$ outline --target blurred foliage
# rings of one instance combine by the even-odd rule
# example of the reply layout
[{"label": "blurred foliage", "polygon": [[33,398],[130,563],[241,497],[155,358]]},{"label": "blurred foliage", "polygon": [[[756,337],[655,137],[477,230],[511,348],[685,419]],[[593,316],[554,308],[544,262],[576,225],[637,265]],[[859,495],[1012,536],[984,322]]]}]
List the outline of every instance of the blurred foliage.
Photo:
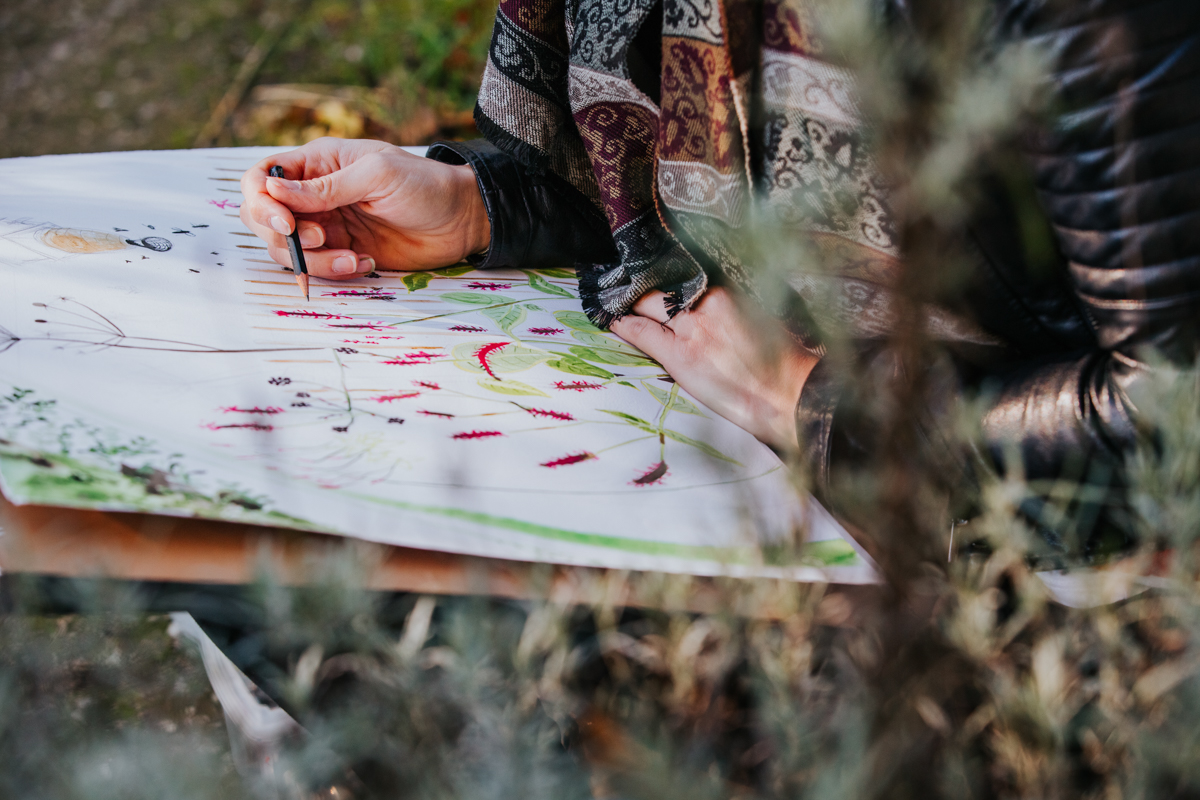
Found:
[{"label": "blurred foliage", "polygon": [[[438,135],[471,135],[461,112],[471,109],[487,50],[495,3],[476,0],[326,1],[202,0],[186,3],[139,0],[14,0],[0,4],[0,157],[54,153],[189,147],[234,79],[245,58],[270,29],[282,32],[252,84],[315,84],[333,95],[339,86],[372,89],[370,104],[349,103],[333,116],[355,115],[363,120],[364,133],[411,145]],[[254,126],[250,111],[222,130],[221,145],[289,142],[303,130],[338,132],[338,122],[315,118],[296,124]],[[424,123],[403,128],[418,116]]]},{"label": "blurred foliage", "polygon": [[246,797],[230,756],[224,721],[201,664],[167,635],[168,617],[145,614],[110,592],[91,598],[107,613],[59,616],[10,613],[0,617],[0,797],[93,798]]},{"label": "blurred foliage", "polygon": [[461,138],[475,134],[471,111],[486,58],[495,5],[477,0],[438,0],[434,2],[395,0],[388,2],[328,0],[315,3],[298,15],[261,71],[258,87],[243,106],[232,128],[230,142],[298,145],[323,135],[379,138],[399,144],[424,144],[436,138]]},{"label": "blurred foliage", "polygon": [[436,139],[461,139],[477,137],[472,111],[442,104],[436,109],[425,103],[428,93],[399,94],[386,88],[347,87],[316,84],[273,84],[256,87],[234,115],[225,135],[218,138],[217,143],[232,141],[289,146],[299,145],[323,136],[346,138],[373,138],[403,145],[426,144]]},{"label": "blurred foliage", "polygon": [[[1111,606],[1076,611],[1053,604],[1016,546],[956,561],[929,598],[907,605],[902,632],[885,629],[897,621],[886,592],[832,593],[818,585],[646,575],[613,576],[594,596],[618,598],[633,590],[653,607],[630,609],[610,600],[587,605],[381,594],[359,588],[370,567],[370,548],[349,545],[321,553],[309,588],[287,588],[267,580],[198,605],[210,631],[305,728],[306,736],[285,742],[270,782],[256,773],[237,783],[197,655],[166,638],[163,618],[139,616],[135,602],[87,582],[86,616],[39,616],[38,595],[9,577],[15,605],[0,624],[0,795],[9,796],[161,798],[272,797],[484,798],[665,800],[822,798],[1188,798],[1200,794],[1200,675],[1196,583],[1180,571],[1157,592]],[[702,584],[724,611],[705,615],[670,610]],[[886,640],[898,632],[909,645],[889,654]],[[1006,519],[999,504],[984,527]]]},{"label": "blurred foliage", "polygon": [[[893,345],[900,365],[893,382],[864,388],[864,408],[880,430],[871,458],[839,481],[886,582],[856,596],[766,580],[716,582],[655,575],[616,576],[602,597],[625,597],[620,581],[633,581],[650,608],[378,595],[357,588],[366,568],[348,546],[341,558],[328,553],[310,589],[287,589],[265,580],[231,602],[228,625],[212,607],[207,618],[224,645],[310,733],[283,753],[290,784],[316,794],[416,798],[613,798],[651,800],[726,798],[1200,798],[1200,589],[1196,562],[1200,514],[1200,371],[1165,370],[1153,395],[1137,399],[1148,433],[1130,464],[1130,504],[1141,548],[1094,570],[1091,581],[1154,588],[1131,599],[1086,610],[1054,604],[1031,556],[1036,534],[1019,509],[1031,490],[1016,477],[982,469],[974,519],[956,541],[950,480],[964,468],[941,461],[918,432],[932,389],[928,384],[937,353],[920,309],[954,288],[964,262],[962,227],[983,167],[1010,162],[1012,139],[1039,107],[1040,55],[991,46],[982,2],[928,0],[911,36],[887,37],[867,0],[822,5],[831,56],[855,69],[906,251]],[[0,788],[36,796],[227,797],[242,790],[276,798],[282,787],[230,784],[223,733],[210,722],[152,737],[204,706],[197,668],[128,604],[96,602],[88,619],[49,620],[17,593],[0,631]],[[154,8],[129,2],[4,7],[6,98],[3,139],[8,148],[144,146],[156,124],[186,145],[270,21],[268,7],[207,4]],[[259,87],[227,135],[231,144],[251,130],[299,141],[322,129],[352,135],[411,123],[408,103],[449,119],[469,107],[492,10],[465,4],[375,6],[333,2],[302,7],[259,75]],[[763,263],[788,265],[821,255],[775,232],[755,237]],[[671,611],[700,582],[718,594],[721,614]],[[831,323],[830,358],[853,375],[850,343]],[[34,82],[57,91],[31,123],[12,108],[33,108]],[[151,91],[165,110],[138,116]],[[962,423],[961,441],[976,444],[978,432]],[[77,88],[47,78],[77,72]],[[79,125],[59,132],[51,122],[71,119]]]},{"label": "blurred foliage", "polygon": [[389,88],[400,94],[426,93],[430,104],[471,109],[486,57],[496,3],[465,0],[319,0],[310,4],[297,1],[277,7],[283,13],[293,6],[297,12],[275,53],[263,67],[260,84],[299,82]]}]

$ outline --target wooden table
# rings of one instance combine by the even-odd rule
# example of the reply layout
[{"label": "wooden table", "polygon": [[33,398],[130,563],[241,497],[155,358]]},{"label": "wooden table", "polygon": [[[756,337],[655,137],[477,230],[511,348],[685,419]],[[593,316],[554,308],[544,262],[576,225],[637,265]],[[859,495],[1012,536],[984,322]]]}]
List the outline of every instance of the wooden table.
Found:
[{"label": "wooden table", "polygon": [[[265,570],[278,582],[301,586],[319,575],[321,562],[349,547],[363,566],[362,581],[369,590],[449,595],[480,595],[516,599],[547,599],[555,602],[666,607],[704,613],[719,611],[725,595],[712,579],[696,579],[677,602],[666,602],[656,593],[653,598],[623,572],[589,568],[567,567],[467,556],[412,548],[371,544],[327,535],[219,521],[41,506],[16,506],[0,495],[0,572],[83,578],[113,578],[131,581],[229,585],[252,583]],[[857,595],[875,587],[832,587],[836,592]],[[756,606],[754,615],[774,617],[787,612]]]}]

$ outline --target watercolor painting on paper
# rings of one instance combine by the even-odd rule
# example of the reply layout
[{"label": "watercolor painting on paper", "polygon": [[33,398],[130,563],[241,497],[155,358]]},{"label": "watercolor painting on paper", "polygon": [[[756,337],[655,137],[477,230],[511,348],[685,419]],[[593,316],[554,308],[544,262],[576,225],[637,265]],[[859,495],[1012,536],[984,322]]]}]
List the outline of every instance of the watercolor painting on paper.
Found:
[{"label": "watercolor painting on paper", "polygon": [[793,487],[785,467],[767,447],[694,401],[645,354],[592,325],[580,309],[572,270],[474,270],[465,264],[423,273],[373,273],[348,282],[313,281],[311,303],[238,220],[237,177],[269,148],[62,156],[0,161],[0,485],[12,501],[242,520],[475,555],[612,567],[689,572],[790,575],[809,579],[870,580],[869,562],[825,511]]}]

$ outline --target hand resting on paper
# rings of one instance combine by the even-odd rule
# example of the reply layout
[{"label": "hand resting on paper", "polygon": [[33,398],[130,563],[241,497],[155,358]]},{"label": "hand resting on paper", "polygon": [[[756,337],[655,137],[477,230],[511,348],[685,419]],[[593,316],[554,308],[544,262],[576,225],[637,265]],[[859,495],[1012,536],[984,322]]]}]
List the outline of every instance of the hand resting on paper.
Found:
[{"label": "hand resting on paper", "polygon": [[648,292],[634,307],[634,312],[613,322],[610,330],[659,362],[679,385],[714,411],[783,453],[797,450],[795,410],[801,391],[818,358],[796,344],[777,321],[763,313],[753,315],[729,289],[711,288],[692,308],[668,319],[664,303],[666,295],[659,291]]},{"label": "hand resting on paper", "polygon": [[[376,141],[323,138],[292,151],[265,159],[243,175],[242,221],[267,243],[272,259],[284,266],[292,265],[284,236],[297,224],[310,274],[329,279],[352,278],[375,269],[422,270],[447,266],[489,246],[489,220],[471,167],[454,166],[416,157],[392,145]],[[612,331],[657,360],[680,385],[712,409],[783,453],[797,448],[794,410],[803,385],[818,359],[792,342],[779,324],[750,316],[728,290],[711,289],[693,308],[668,321],[661,291],[650,292],[637,303],[633,313],[613,323]],[[287,180],[267,177],[273,165],[283,166]]]},{"label": "hand resting on paper", "polygon": [[[374,269],[423,270],[447,266],[487,247],[490,239],[488,217],[471,167],[447,165],[413,155],[393,145],[377,141],[322,138],[289,152],[266,158],[247,171],[240,180],[244,199],[239,215],[247,227],[266,242],[271,258],[283,266],[292,266],[285,238],[297,224],[310,275],[333,280],[353,278]],[[270,167],[280,165],[288,179],[268,177]]]}]

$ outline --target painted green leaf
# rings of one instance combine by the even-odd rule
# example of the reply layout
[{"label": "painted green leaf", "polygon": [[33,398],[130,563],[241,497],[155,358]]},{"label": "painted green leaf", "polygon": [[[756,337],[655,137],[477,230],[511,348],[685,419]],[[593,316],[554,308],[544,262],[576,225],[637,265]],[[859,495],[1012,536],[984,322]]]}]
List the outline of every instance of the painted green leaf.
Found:
[{"label": "painted green leaf", "polygon": [[562,324],[574,330],[597,333],[602,333],[601,329],[594,325],[583,312],[571,310],[560,310],[554,312],[554,317]]},{"label": "painted green leaf", "polygon": [[670,406],[671,410],[683,413],[707,418],[709,416],[699,409],[696,405],[686,398],[678,395],[677,394]]},{"label": "painted green leaf", "polygon": [[431,281],[433,276],[428,272],[414,272],[407,275],[402,279],[404,284],[410,293],[426,288]]},{"label": "painted green leaf", "polygon": [[530,311],[539,312],[544,312],[545,309],[535,304],[531,303],[522,303],[522,307]]},{"label": "painted green leaf", "polygon": [[671,399],[670,392],[665,391],[658,387],[651,384],[647,384],[646,387],[655,399],[664,406],[669,406]]},{"label": "painted green leaf", "polygon": [[806,542],[801,552],[802,561],[814,562],[822,566],[848,566],[862,563],[858,553],[847,541],[839,539],[813,542]]},{"label": "painted green leaf", "polygon": [[553,354],[543,351],[514,344],[510,344],[491,353],[488,357],[488,362],[494,372],[502,372],[506,373],[521,371],[531,368],[551,358]]},{"label": "painted green leaf", "polygon": [[628,423],[648,433],[657,434],[658,430],[655,426],[645,420],[630,414],[624,412],[602,409],[597,409],[604,413],[609,414],[619,418]]},{"label": "painted green leaf", "polygon": [[485,306],[511,304],[516,301],[506,296],[482,292],[472,292],[462,291],[444,293],[439,296],[443,299],[464,304]]},{"label": "painted green leaf", "polygon": [[690,401],[676,393],[672,398],[672,393],[664,390],[648,382],[646,386],[655,399],[668,409],[703,417],[708,417],[701,410]]},{"label": "painted green leaf", "polygon": [[494,380],[490,378],[484,377],[477,380],[478,385],[493,392],[509,395],[549,397],[549,395],[537,388],[521,382],[512,380]]},{"label": "painted green leaf", "polygon": [[[507,344],[503,347],[493,350],[486,356],[488,365],[494,373],[511,373],[526,370],[554,357],[552,353],[516,344]],[[481,347],[491,343],[479,341],[459,343],[450,350],[455,364],[465,370],[479,373],[485,371],[477,356]]]},{"label": "painted green leaf", "polygon": [[548,277],[563,279],[572,279],[576,277],[576,273],[572,270],[555,268],[545,268],[537,270],[537,272]]},{"label": "painted green leaf", "polygon": [[739,462],[723,454],[715,448],[708,444],[691,438],[672,430],[664,430],[664,435],[668,438],[673,440],[696,448],[713,458],[737,465],[742,466]]},{"label": "painted green leaf", "polygon": [[586,331],[574,330],[572,336],[590,347],[622,351],[631,355],[646,358],[642,352],[615,338],[596,333]]},{"label": "painted green leaf", "polygon": [[508,306],[494,306],[482,309],[482,314],[497,323],[504,332],[511,335],[514,327],[524,321],[527,315],[526,309],[521,305],[512,305]]},{"label": "painted green leaf", "polygon": [[847,541],[840,539],[802,543],[798,546],[792,543],[763,543],[757,548],[764,563],[773,566],[793,566],[806,565],[822,567],[829,566],[850,566],[859,565],[863,563],[856,550]]},{"label": "painted green leaf", "polygon": [[471,272],[475,270],[473,266],[464,264],[433,270],[433,273],[443,277],[457,277]]},{"label": "painted green leaf", "polygon": [[644,358],[616,350],[608,349],[591,348],[579,346],[572,346],[568,350],[576,356],[585,360],[604,364],[620,366],[633,366],[654,367],[655,363]]},{"label": "painted green leaf", "polygon": [[[488,342],[475,341],[473,342],[465,342],[455,345],[451,350],[451,355],[457,367],[473,372],[484,372],[476,357],[478,350]],[[491,356],[488,361],[491,363]]]},{"label": "painted green leaf", "polygon": [[627,381],[618,381],[618,384],[626,386],[630,388],[637,389],[638,387],[631,383]]},{"label": "painted green leaf", "polygon": [[528,273],[529,281],[529,285],[533,288],[544,293],[563,297],[574,298],[574,294],[567,290],[551,283],[541,276],[532,272]]},{"label": "painted green leaf", "polygon": [[[520,372],[524,369],[537,366],[543,361],[553,358],[555,354],[518,344],[505,344],[504,347],[495,349],[487,354],[487,366],[492,368],[492,372]],[[450,354],[458,365],[472,372],[484,372],[484,368],[479,361],[479,349],[492,342],[461,342],[450,349]]]},{"label": "painted green leaf", "polygon": [[559,358],[546,362],[549,367],[569,374],[607,379],[614,377],[612,373],[574,356],[564,355]]}]

